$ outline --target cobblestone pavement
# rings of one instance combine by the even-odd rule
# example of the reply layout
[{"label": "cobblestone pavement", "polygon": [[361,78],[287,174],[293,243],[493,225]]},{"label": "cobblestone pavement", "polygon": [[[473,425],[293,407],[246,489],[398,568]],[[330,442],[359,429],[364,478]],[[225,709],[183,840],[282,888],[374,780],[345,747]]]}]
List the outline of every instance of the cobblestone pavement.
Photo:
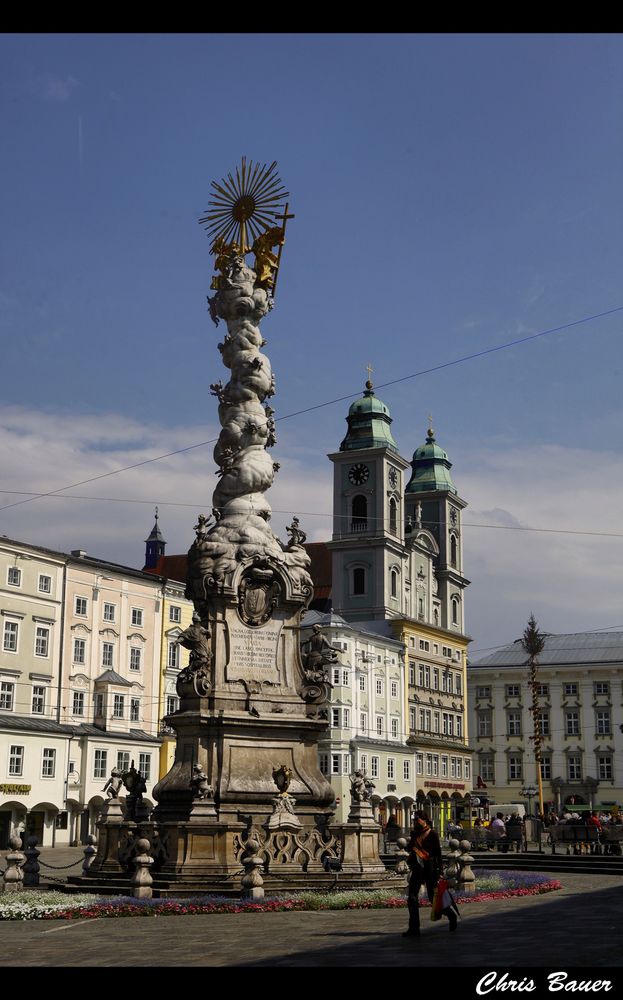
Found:
[{"label": "cobblestone pavement", "polygon": [[[521,969],[527,966],[553,971],[579,967],[616,967],[622,965],[623,883],[620,876],[571,875],[562,877],[563,890],[540,896],[462,905],[458,932],[449,935],[447,922],[431,923],[428,909],[422,910],[422,935],[418,940],[400,937],[406,925],[406,910],[340,911],[106,919],[75,921],[4,921],[0,966],[125,967],[207,966],[216,967],[434,967],[441,970],[462,967]],[[50,853],[51,863],[61,865],[64,848]],[[68,861],[81,855],[80,849],[68,849]]]}]

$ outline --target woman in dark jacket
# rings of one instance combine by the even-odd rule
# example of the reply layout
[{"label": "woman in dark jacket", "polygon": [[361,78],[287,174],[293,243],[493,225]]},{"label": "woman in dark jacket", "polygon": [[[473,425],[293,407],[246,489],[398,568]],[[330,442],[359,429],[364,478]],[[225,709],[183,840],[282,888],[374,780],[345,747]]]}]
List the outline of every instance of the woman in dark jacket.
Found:
[{"label": "woman in dark jacket", "polygon": [[[425,812],[417,811],[414,815],[414,827],[410,838],[408,864],[412,872],[409,883],[408,897],[409,927],[403,936],[420,936],[419,905],[419,889],[425,883],[429,899],[432,903],[435,888],[442,872],[442,858],[440,841],[436,832],[432,829],[430,820]],[[447,907],[442,912],[449,919],[450,931],[456,930],[458,921],[453,907]]]}]

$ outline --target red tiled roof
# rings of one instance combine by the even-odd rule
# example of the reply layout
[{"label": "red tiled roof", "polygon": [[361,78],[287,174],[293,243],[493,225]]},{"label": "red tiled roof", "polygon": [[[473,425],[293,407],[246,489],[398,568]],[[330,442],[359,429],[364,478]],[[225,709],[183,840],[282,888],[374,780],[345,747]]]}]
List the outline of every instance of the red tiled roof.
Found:
[{"label": "red tiled roof", "polygon": [[145,572],[165,577],[165,578],[185,583],[187,576],[187,554],[181,554],[179,555],[161,556],[155,568],[145,569]]}]

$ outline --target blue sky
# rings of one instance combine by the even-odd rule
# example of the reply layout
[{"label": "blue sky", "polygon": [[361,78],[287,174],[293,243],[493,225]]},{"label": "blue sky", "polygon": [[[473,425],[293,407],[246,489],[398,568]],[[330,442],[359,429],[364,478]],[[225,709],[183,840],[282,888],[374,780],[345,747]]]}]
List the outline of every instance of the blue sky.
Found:
[{"label": "blue sky", "polygon": [[[219,431],[209,383],[224,375],[205,301],[213,268],[206,235],[196,221],[208,205],[210,185],[246,157],[278,161],[296,218],[289,226],[275,309],[261,326],[277,378],[277,416],[360,390],[370,361],[377,384],[622,306],[623,43],[621,35],[77,35],[5,35],[0,38],[0,206],[4,239],[0,246],[0,333],[5,376],[0,406],[2,489],[48,491],[212,437]],[[468,523],[618,533],[622,486],[621,312],[378,391],[393,412],[395,438],[406,457],[423,441],[431,411],[439,442],[451,454],[456,485],[470,505]],[[619,587],[623,539],[466,526],[467,626],[477,650],[516,638],[532,610],[547,631],[572,631],[623,624]],[[153,512],[148,504],[42,499],[0,512],[0,533],[140,565]],[[330,533],[331,467],[325,456],[343,439],[347,401],[281,423],[275,456],[283,466],[270,498],[278,531],[295,509],[315,540]],[[73,490],[74,494],[159,502],[170,552],[188,547],[196,512],[208,507],[215,481],[211,446]]]}]

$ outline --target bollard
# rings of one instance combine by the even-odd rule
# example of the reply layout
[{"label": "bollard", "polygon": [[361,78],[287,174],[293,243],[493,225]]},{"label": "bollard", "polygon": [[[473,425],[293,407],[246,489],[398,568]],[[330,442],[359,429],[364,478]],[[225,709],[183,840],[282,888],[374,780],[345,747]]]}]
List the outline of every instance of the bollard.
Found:
[{"label": "bollard", "polygon": [[84,860],[82,866],[83,875],[87,875],[97,853],[96,840],[95,835],[89,834],[86,839],[86,845],[84,849]]},{"label": "bollard", "polygon": [[460,848],[462,853],[458,861],[460,868],[460,872],[458,878],[458,887],[463,889],[464,892],[470,893],[474,892],[476,887],[476,880],[471,865],[474,860],[470,853],[471,846],[469,841],[465,840],[460,842]]},{"label": "bollard", "polygon": [[153,880],[149,870],[150,866],[154,860],[149,853],[151,845],[149,839],[142,838],[137,841],[137,849],[138,853],[134,860],[136,866],[136,870],[132,878],[133,892],[134,897],[142,899],[148,899],[152,898],[152,887]]},{"label": "bollard", "polygon": [[241,860],[245,868],[245,873],[241,880],[242,889],[241,898],[255,900],[264,898],[263,880],[260,870],[264,863],[263,859],[258,853],[260,845],[258,840],[251,838],[246,841],[245,850]]},{"label": "bollard", "polygon": [[38,886],[40,883],[40,865],[38,860],[40,852],[37,848],[37,837],[32,835],[27,838],[25,853],[26,859],[23,868],[23,882],[24,886]]},{"label": "bollard", "polygon": [[21,844],[21,839],[17,836],[13,836],[9,842],[12,849],[6,856],[6,860],[7,866],[3,878],[3,891],[20,891],[23,887],[23,875],[22,866],[26,860],[24,853],[20,850]]},{"label": "bollard", "polygon": [[400,875],[409,875],[409,868],[407,862],[409,855],[408,851],[406,850],[407,844],[407,840],[404,838],[398,838],[396,842],[397,846],[395,874]]}]

